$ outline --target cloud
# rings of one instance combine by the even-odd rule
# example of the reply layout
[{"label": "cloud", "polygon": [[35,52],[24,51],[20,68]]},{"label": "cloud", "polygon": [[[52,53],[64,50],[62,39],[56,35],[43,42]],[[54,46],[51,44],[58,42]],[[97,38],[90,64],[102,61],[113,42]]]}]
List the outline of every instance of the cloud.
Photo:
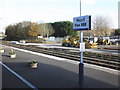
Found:
[{"label": "cloud", "polygon": [[118,7],[118,28],[120,28],[120,2],[119,0]]}]

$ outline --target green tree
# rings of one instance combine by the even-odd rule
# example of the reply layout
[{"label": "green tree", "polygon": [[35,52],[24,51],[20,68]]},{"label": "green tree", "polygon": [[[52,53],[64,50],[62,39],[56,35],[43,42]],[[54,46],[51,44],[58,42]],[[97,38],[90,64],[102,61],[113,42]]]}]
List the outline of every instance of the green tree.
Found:
[{"label": "green tree", "polygon": [[28,32],[31,22],[23,21],[25,22],[20,22],[16,24],[7,26],[5,30],[6,31],[5,34],[7,35],[6,39],[9,40],[17,40],[26,39],[30,37],[30,34],[29,36]]},{"label": "green tree", "polygon": [[57,37],[59,37],[57,36],[62,37],[70,35],[74,35],[73,36],[77,34],[77,32],[73,30],[73,23],[69,21],[63,21],[59,22],[56,22],[52,23],[53,28],[55,29],[55,34],[54,32],[53,36]]},{"label": "green tree", "polygon": [[17,24],[7,26],[6,29],[6,33],[5,33],[7,36],[7,40],[14,40],[29,39],[34,39],[32,38],[39,36],[37,35],[47,36],[47,37],[51,35],[51,36],[60,37],[69,36],[67,35],[73,36],[77,35],[77,32],[73,30],[73,23],[69,21],[65,21],[50,23],[42,23],[40,24],[32,22],[24,21],[23,22],[15,23]]},{"label": "green tree", "polygon": [[6,29],[5,35],[7,35],[6,39],[7,37],[7,40],[17,40],[15,39],[15,35],[16,31],[15,33],[15,27],[11,25],[7,26]]},{"label": "green tree", "polygon": [[115,30],[112,34],[112,35],[117,36],[119,36],[120,34],[120,29],[115,29]]}]

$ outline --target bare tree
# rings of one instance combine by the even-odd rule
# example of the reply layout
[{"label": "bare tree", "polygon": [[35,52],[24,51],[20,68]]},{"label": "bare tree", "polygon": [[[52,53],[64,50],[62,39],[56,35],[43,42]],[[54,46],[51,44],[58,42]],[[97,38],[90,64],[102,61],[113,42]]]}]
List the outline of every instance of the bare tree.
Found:
[{"label": "bare tree", "polygon": [[55,30],[54,29],[51,24],[46,24],[46,32],[45,30],[47,37],[53,34]]},{"label": "bare tree", "polygon": [[112,29],[109,27],[111,26],[110,19],[109,20],[107,16],[107,18],[102,16],[96,16],[93,21],[93,27],[94,31],[92,31],[94,36],[108,36],[112,33]]},{"label": "bare tree", "polygon": [[54,33],[54,29],[51,24],[45,23],[41,23],[40,25],[39,23],[38,29],[39,27],[40,35],[43,36],[47,36],[47,37],[53,34]]}]

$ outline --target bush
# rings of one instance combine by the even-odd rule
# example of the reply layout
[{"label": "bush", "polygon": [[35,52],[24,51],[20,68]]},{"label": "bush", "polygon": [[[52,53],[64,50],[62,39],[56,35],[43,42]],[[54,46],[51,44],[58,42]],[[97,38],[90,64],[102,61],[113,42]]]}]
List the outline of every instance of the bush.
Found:
[{"label": "bush", "polygon": [[37,61],[32,61],[27,63],[29,64],[29,65],[37,63]]},{"label": "bush", "polygon": [[15,53],[13,49],[11,49],[9,53],[10,55],[14,55]]}]

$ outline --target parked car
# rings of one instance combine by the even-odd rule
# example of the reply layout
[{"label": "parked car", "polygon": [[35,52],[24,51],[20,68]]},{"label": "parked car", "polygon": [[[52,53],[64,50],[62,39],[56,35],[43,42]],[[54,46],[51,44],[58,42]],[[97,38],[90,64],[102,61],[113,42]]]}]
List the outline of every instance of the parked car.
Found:
[{"label": "parked car", "polygon": [[10,44],[19,44],[19,42],[17,41],[11,41]]}]

